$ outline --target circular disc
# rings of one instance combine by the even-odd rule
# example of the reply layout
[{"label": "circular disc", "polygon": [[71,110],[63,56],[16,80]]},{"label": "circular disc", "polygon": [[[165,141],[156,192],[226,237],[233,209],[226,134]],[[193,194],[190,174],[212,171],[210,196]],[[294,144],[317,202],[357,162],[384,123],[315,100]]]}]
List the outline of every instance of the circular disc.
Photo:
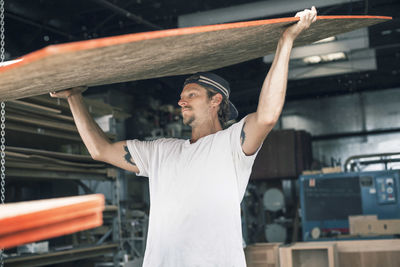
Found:
[{"label": "circular disc", "polygon": [[266,210],[271,211],[277,211],[283,209],[285,204],[284,203],[284,196],[280,189],[274,188],[270,188],[264,193],[263,198],[263,203]]},{"label": "circular disc", "polygon": [[278,224],[267,224],[265,228],[265,236],[267,241],[270,242],[285,242],[286,240],[287,234],[287,230],[282,225]]}]

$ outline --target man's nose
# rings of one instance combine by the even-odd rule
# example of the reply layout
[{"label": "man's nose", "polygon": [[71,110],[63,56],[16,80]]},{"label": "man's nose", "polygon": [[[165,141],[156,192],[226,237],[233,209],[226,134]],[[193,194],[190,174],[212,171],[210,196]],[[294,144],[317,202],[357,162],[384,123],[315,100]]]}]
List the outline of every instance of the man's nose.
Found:
[{"label": "man's nose", "polygon": [[181,98],[178,102],[178,105],[182,107],[188,106],[187,105],[187,101],[186,101],[182,99]]}]

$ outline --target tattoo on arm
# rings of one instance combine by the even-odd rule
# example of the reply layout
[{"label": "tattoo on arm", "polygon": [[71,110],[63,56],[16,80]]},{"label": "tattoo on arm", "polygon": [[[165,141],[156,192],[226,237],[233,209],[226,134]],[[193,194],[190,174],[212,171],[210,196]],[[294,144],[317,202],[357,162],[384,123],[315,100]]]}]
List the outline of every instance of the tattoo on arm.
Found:
[{"label": "tattoo on arm", "polygon": [[133,165],[134,166],[136,166],[136,164],[134,163],[130,153],[127,146],[124,146],[125,153],[126,152],[127,152],[124,157],[126,161],[127,162]]},{"label": "tattoo on arm", "polygon": [[241,140],[241,145],[243,145],[245,141],[246,135],[244,129],[246,122],[244,122],[241,132],[240,138]]}]

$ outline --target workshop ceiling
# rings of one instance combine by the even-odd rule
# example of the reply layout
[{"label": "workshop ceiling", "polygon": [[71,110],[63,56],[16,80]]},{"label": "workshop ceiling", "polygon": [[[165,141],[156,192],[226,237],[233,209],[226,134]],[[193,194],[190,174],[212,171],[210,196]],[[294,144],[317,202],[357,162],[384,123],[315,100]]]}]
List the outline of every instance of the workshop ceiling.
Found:
[{"label": "workshop ceiling", "polygon": [[[199,12],[209,11],[247,4],[247,0],[193,0],[189,1],[179,0],[81,0],[5,0],[6,60],[14,59],[25,54],[44,47],[53,44],[131,33],[174,28],[178,27],[178,16]],[[392,21],[378,25],[369,28],[369,47],[375,50],[377,70],[373,70],[324,77],[290,80],[288,84],[288,100],[351,93],[367,90],[377,90],[400,87],[400,0],[368,0],[362,1],[336,0],[337,4],[319,7],[319,15],[376,15],[393,16]],[[214,71],[223,76],[232,84],[232,98],[242,115],[255,110],[261,85],[270,65],[258,59]],[[134,94],[158,95],[166,104],[176,102],[184,77],[169,77],[159,79],[104,86],[97,90],[118,89]],[[281,2],[280,13],[257,18],[258,19],[293,16],[295,12],[291,10],[285,10],[285,1],[269,0],[268,4],[277,5]],[[305,3],[308,8],[309,0],[296,1],[297,4]],[[315,1],[317,8],[319,1]]]}]

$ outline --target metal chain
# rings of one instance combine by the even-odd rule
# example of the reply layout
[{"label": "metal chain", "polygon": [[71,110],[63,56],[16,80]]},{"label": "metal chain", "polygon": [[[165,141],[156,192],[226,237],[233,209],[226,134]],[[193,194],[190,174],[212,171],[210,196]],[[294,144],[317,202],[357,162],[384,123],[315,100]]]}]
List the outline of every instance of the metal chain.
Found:
[{"label": "metal chain", "polygon": [[[0,184],[1,190],[0,188],[1,194],[1,204],[4,204],[5,198],[5,102],[1,102],[0,117],[0,133],[1,137],[0,142],[0,159],[1,157],[0,164],[0,176],[1,180]],[[4,31],[5,33],[4,24],[4,0],[0,0],[0,55],[1,63],[3,63],[5,59],[5,38]],[[4,266],[3,252],[3,248],[0,248],[0,267]]]},{"label": "metal chain", "polygon": [[1,190],[1,204],[4,204],[5,200],[5,103],[4,101],[0,103],[1,108],[0,111],[0,137],[1,135],[0,144],[0,166]]},{"label": "metal chain", "polygon": [[1,62],[4,62],[5,56],[5,47],[4,24],[4,0],[1,0],[0,3],[0,43],[1,41],[0,46],[1,51],[0,52],[1,58]]}]

